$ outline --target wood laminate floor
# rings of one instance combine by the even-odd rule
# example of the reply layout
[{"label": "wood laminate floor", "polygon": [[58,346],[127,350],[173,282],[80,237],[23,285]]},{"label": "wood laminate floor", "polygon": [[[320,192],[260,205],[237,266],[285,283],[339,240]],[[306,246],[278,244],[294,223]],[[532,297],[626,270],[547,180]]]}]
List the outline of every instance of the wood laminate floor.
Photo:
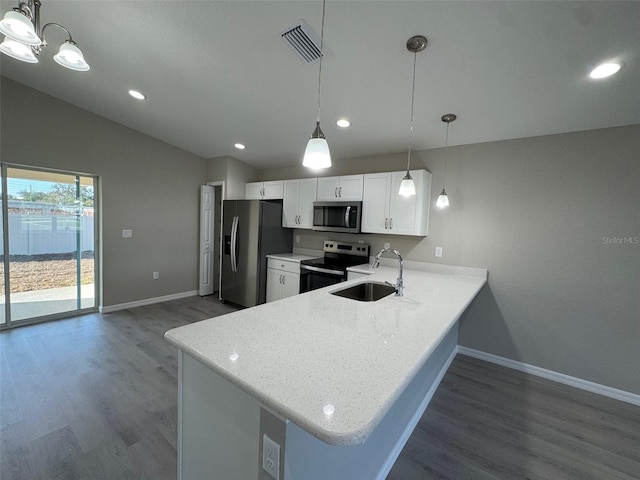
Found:
[{"label": "wood laminate floor", "polygon": [[518,479],[547,480],[640,480],[640,407],[601,396],[459,354],[447,372],[427,409],[386,480],[421,480],[425,479],[476,480]]},{"label": "wood laminate floor", "polygon": [[172,328],[237,310],[211,297],[194,297],[106,314],[93,314],[0,332],[0,479],[50,480],[57,479],[151,479],[176,479],[177,372],[177,350],[163,339],[164,332]]},{"label": "wood laminate floor", "polygon": [[[210,298],[194,297],[102,315],[95,314],[0,332],[0,479],[152,479],[176,479],[177,351],[163,339],[165,330],[235,310]],[[445,376],[430,405],[387,479],[392,480],[438,479],[464,480],[513,479],[590,479],[607,480],[640,479],[640,408],[459,355]]]}]

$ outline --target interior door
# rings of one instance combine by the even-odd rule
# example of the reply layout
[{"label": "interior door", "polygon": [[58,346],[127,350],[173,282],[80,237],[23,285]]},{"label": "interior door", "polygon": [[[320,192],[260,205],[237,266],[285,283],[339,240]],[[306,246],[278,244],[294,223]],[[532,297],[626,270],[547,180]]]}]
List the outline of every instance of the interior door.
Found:
[{"label": "interior door", "polygon": [[213,228],[215,220],[215,192],[214,187],[206,185],[201,185],[200,192],[201,201],[200,204],[200,244],[199,255],[200,259],[199,278],[199,295],[202,296],[213,294],[214,288],[213,263],[214,265],[214,245]]}]

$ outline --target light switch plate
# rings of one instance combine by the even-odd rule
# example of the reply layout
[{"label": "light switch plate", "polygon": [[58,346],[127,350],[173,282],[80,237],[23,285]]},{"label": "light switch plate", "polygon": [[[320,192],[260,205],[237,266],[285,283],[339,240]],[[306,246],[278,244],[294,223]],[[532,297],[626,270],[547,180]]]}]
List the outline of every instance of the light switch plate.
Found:
[{"label": "light switch plate", "polygon": [[130,229],[123,229],[122,232],[122,238],[132,238],[132,230]]},{"label": "light switch plate", "polygon": [[443,251],[442,247],[435,246],[435,256],[438,257],[442,257],[443,255]]}]

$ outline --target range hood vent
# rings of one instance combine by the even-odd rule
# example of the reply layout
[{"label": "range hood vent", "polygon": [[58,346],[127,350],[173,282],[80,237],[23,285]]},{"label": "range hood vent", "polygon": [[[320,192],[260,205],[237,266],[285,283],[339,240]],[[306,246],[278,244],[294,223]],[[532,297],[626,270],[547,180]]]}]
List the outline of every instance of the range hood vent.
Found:
[{"label": "range hood vent", "polygon": [[[284,42],[289,46],[296,56],[304,62],[310,64],[319,60],[321,55],[320,42],[319,38],[311,28],[304,20],[300,19],[293,25],[285,29],[280,35]],[[327,53],[326,46],[323,46],[322,56],[326,57]]]}]

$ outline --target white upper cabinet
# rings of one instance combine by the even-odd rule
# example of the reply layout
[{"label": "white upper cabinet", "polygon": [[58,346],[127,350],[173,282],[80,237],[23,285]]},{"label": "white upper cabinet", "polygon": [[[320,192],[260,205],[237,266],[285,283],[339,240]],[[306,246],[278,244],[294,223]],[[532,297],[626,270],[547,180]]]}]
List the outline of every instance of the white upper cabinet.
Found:
[{"label": "white upper cabinet", "polygon": [[330,177],[322,177],[317,179],[317,201],[363,201],[363,183],[364,175],[348,175],[350,176]]},{"label": "white upper cabinet", "polygon": [[283,199],[283,180],[278,181],[254,182],[245,184],[245,199]]},{"label": "white upper cabinet", "polygon": [[425,170],[415,170],[410,172],[416,188],[416,196],[404,197],[398,195],[399,186],[407,171],[370,174],[364,175],[363,209],[361,231],[367,233],[380,233],[402,235],[427,236],[428,232],[428,226],[430,199],[431,173]]},{"label": "white upper cabinet", "polygon": [[316,201],[317,178],[308,178],[310,179],[288,180],[284,180],[283,199],[283,226],[291,228],[311,229],[313,221],[313,202]]}]

